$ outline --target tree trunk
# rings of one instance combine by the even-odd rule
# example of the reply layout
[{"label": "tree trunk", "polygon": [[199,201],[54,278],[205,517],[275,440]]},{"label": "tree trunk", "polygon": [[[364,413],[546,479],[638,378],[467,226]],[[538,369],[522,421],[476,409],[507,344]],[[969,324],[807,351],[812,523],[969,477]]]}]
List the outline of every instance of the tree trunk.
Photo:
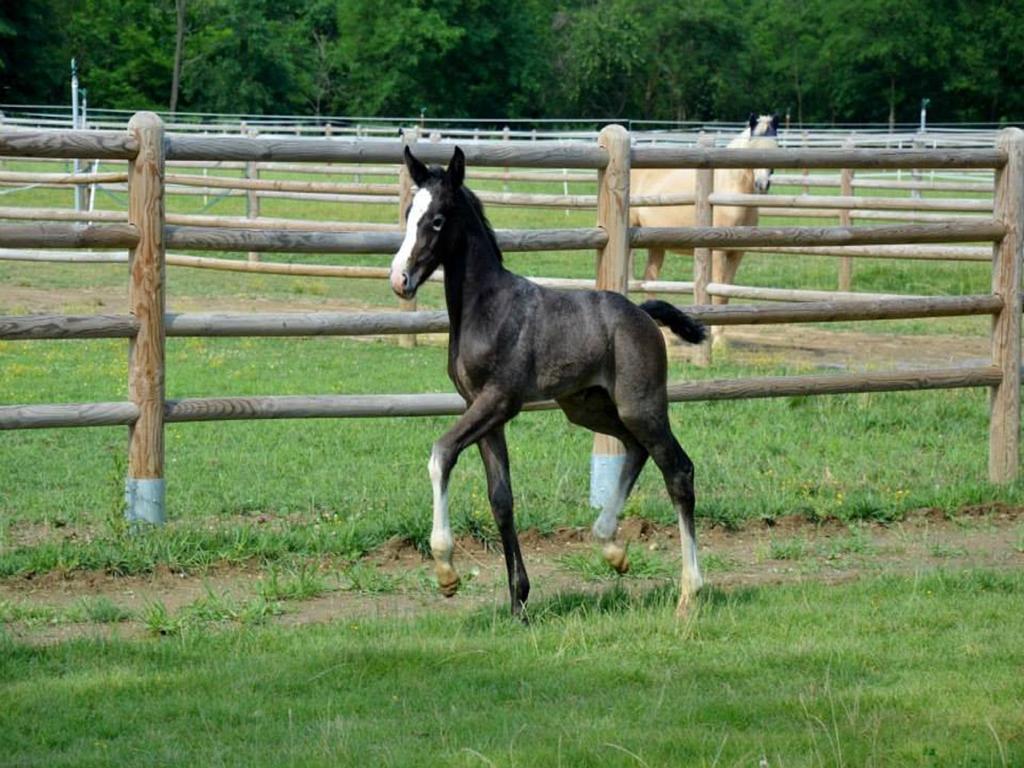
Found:
[{"label": "tree trunk", "polygon": [[186,0],[175,0],[176,12],[176,36],[169,110],[172,115],[176,112],[180,85],[184,45]]}]

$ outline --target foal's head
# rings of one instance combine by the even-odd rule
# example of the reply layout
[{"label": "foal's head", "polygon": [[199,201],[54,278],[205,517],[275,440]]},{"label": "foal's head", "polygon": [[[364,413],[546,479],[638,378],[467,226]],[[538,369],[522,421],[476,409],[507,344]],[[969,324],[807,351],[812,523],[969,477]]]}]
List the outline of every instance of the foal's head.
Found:
[{"label": "foal's head", "polygon": [[450,236],[450,223],[465,174],[465,159],[462,150],[456,146],[447,170],[425,166],[406,146],[404,154],[405,164],[417,189],[407,214],[405,237],[391,264],[390,281],[394,292],[403,298],[412,299],[418,288],[439,267]]},{"label": "foal's head", "polygon": [[[749,134],[747,146],[751,148],[764,148],[773,149],[777,147],[777,134],[779,122],[779,115],[759,115],[755,113],[751,113],[748,120]],[[765,193],[769,191],[773,169],[762,168],[753,170],[755,193]]]}]

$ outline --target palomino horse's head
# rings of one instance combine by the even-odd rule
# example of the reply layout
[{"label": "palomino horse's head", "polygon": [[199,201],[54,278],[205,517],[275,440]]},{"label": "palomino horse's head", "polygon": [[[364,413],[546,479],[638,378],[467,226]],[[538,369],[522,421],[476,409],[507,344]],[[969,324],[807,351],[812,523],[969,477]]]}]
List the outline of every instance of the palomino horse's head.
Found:
[{"label": "palomino horse's head", "polygon": [[404,160],[412,180],[419,189],[415,194],[407,214],[405,237],[391,264],[390,281],[393,291],[402,298],[411,299],[419,287],[438,267],[447,248],[451,227],[447,225],[455,207],[456,197],[464,181],[465,159],[462,150],[456,146],[447,170],[426,166],[405,147]]},{"label": "palomino horse's head", "polygon": [[[779,122],[778,115],[759,115],[751,112],[748,122],[749,131],[747,144],[748,148],[773,149],[777,147],[777,133]],[[762,168],[753,170],[754,182],[754,192],[760,194],[769,192],[773,169]]]}]

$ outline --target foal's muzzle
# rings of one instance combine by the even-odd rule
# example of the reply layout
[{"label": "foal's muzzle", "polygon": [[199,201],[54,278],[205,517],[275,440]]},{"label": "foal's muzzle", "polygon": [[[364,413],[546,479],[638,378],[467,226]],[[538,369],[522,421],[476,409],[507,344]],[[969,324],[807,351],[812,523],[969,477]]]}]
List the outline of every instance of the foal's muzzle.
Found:
[{"label": "foal's muzzle", "polygon": [[412,298],[415,294],[415,288],[410,279],[408,272],[402,271],[401,273],[393,272],[390,276],[391,286],[395,294],[402,298],[407,300]]}]

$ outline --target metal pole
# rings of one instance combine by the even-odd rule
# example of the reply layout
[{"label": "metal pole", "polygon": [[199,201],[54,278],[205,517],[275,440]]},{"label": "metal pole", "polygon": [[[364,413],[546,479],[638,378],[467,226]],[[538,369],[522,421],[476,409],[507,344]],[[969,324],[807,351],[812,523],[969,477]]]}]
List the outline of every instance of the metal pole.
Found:
[{"label": "metal pole", "polygon": [[[71,63],[71,85],[72,107],[72,129],[76,130],[80,128],[79,119],[79,85],[76,59],[72,58]],[[82,211],[82,193],[81,186],[76,184],[74,188],[75,211]],[[73,172],[76,176],[81,171],[80,160],[76,157],[73,162]]]}]

